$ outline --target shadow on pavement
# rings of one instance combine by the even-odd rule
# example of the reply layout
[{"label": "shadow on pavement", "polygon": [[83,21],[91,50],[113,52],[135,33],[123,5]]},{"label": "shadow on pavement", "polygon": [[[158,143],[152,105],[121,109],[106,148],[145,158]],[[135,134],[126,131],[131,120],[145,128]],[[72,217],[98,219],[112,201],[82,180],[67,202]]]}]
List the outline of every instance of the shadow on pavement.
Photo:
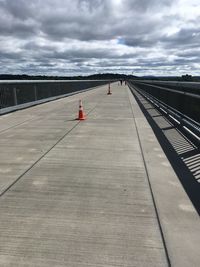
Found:
[{"label": "shadow on pavement", "polygon": [[170,118],[163,114],[142,96],[134,89],[133,93],[142,111],[147,119],[153,130],[160,144],[173,168],[176,173],[186,192],[192,202],[198,213],[200,216],[200,149],[199,144],[196,144],[189,139],[186,134],[181,131],[178,126],[174,125],[170,119]]}]

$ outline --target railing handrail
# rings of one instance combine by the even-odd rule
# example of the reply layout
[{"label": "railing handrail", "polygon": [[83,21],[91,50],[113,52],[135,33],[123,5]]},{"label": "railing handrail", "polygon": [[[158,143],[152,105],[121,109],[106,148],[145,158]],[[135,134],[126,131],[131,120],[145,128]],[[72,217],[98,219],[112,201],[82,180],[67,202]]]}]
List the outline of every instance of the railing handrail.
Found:
[{"label": "railing handrail", "polygon": [[148,79],[150,80],[138,79],[132,79],[129,81],[133,82],[137,82],[152,83],[164,84],[179,85],[183,86],[184,84],[184,86],[186,85],[195,86],[193,85],[198,86],[199,86],[199,90],[200,88],[200,82],[196,82],[184,81],[180,81],[164,80],[154,80]]},{"label": "railing handrail", "polygon": [[159,89],[161,90],[168,91],[170,92],[179,94],[195,98],[200,99],[200,94],[191,93],[184,91],[177,90],[169,88],[159,86],[150,84],[147,82],[140,82],[138,83],[144,84],[148,86],[154,87]]},{"label": "railing handrail", "polygon": [[94,80],[0,80],[0,84],[11,84],[18,83],[16,84],[21,83],[53,83],[60,82],[58,83],[74,82],[86,82],[101,81],[105,82],[110,81],[112,81],[110,82],[117,80],[115,79],[96,79]]}]

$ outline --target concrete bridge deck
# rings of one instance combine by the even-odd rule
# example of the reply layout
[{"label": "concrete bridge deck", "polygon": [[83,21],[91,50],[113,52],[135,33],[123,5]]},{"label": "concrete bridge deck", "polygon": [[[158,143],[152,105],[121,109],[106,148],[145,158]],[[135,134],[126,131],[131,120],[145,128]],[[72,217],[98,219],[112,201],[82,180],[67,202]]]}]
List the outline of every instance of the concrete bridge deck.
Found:
[{"label": "concrete bridge deck", "polygon": [[[200,242],[200,231],[199,218],[154,135],[151,129],[133,96],[127,86],[120,86],[112,84],[113,95],[107,96],[107,86],[100,87],[90,91],[5,115],[0,117],[0,242],[0,266],[30,267],[37,266],[42,267],[57,266],[81,267],[88,266],[95,267],[174,266],[199,266],[200,262],[199,246]],[[77,108],[79,97],[83,100],[85,110],[88,115],[87,121],[80,121],[74,120],[77,114]]]}]

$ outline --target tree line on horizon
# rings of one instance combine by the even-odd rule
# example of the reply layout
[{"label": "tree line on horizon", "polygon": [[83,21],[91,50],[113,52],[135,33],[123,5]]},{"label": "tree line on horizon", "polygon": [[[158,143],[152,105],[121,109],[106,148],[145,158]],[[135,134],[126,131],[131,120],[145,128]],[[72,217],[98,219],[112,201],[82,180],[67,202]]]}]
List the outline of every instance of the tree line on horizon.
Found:
[{"label": "tree line on horizon", "polygon": [[94,74],[86,76],[80,76],[82,75],[76,76],[56,76],[38,75],[18,74],[0,74],[0,80],[102,80],[106,79],[110,80],[114,79],[119,80],[121,79],[124,80],[136,79],[135,80],[139,79],[143,79],[150,80],[148,79],[155,80],[162,80],[179,81],[183,81],[200,82],[200,76],[194,76],[186,74],[187,75],[177,76],[172,77],[170,76],[163,77],[157,76],[146,76],[140,77],[133,75],[106,73],[102,73],[104,74]]}]

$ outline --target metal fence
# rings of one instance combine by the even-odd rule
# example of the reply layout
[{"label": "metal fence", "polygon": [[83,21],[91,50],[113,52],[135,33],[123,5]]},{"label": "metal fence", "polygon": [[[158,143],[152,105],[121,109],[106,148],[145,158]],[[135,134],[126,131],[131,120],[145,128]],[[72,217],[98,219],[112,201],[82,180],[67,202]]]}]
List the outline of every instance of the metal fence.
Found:
[{"label": "metal fence", "polygon": [[[200,107],[199,105],[200,97],[198,93],[196,94],[184,91],[185,93],[181,90],[172,89],[168,87],[163,89],[163,87],[153,87],[148,84],[139,82],[129,82],[129,86],[132,92],[135,96],[137,100],[136,92],[143,96],[146,100],[152,103],[155,108],[159,109],[160,112],[164,114],[176,124],[178,124],[181,129],[188,134],[197,145],[199,148],[200,142],[200,122],[199,124],[200,119],[199,114],[200,116]],[[189,95],[192,99],[192,100],[195,105],[190,107],[192,101],[188,99],[189,107],[188,109],[187,104],[182,102],[182,106],[178,104],[180,104],[180,100],[185,101],[187,99],[179,97],[182,96],[186,97]],[[195,116],[196,120],[195,120],[187,115],[191,114],[197,109]],[[184,111],[184,113],[181,112],[180,109]],[[179,94],[177,96],[173,94]]]},{"label": "metal fence", "polygon": [[63,96],[75,92],[102,85],[107,83],[110,81],[102,80],[90,80],[68,81],[64,80],[60,81],[55,81],[51,80],[47,81],[42,80],[28,81],[23,81],[0,81],[0,110],[7,109],[5,108],[21,105],[27,103],[40,103],[40,100],[47,100],[54,97],[59,96]]},{"label": "metal fence", "polygon": [[136,86],[140,89],[144,91],[153,96],[167,105],[173,108],[194,120],[199,123],[200,121],[200,83],[172,82],[153,81],[149,82],[145,81],[132,81],[131,84]]}]

